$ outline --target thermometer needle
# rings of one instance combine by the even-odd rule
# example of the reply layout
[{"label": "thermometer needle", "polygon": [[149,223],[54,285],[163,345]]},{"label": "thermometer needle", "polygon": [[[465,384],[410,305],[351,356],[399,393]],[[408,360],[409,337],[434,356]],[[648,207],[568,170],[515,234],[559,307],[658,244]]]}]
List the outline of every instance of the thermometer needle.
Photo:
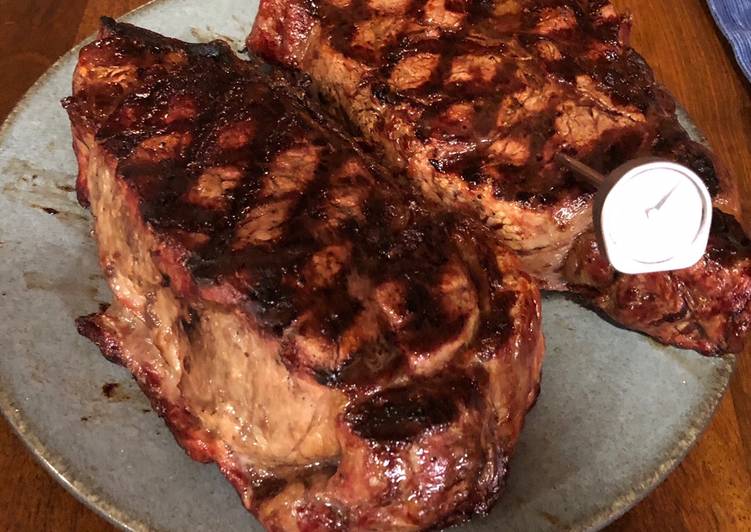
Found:
[{"label": "thermometer needle", "polygon": [[648,208],[645,212],[648,218],[652,217],[656,213],[660,210],[679,187],[681,184],[681,182],[677,182],[674,186],[654,207]]}]

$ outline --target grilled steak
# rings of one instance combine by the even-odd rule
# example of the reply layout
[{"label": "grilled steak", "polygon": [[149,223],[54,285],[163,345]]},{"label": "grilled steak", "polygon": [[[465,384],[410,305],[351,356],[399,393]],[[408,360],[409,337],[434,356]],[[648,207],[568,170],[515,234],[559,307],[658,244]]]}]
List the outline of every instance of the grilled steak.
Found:
[{"label": "grilled steak", "polygon": [[384,172],[314,110],[305,109],[275,72],[256,62],[240,61],[224,43],[188,44],[106,19],[97,41],[82,50],[74,78],[74,96],[67,100],[79,165],[78,194],[94,215],[100,259],[117,301],[107,311],[78,320],[79,331],[97,343],[107,358],[128,367],[185,449],[197,461],[216,462],[241,495],[243,502],[270,530],[414,530],[450,524],[487,509],[498,499],[525,415],[537,397],[543,348],[538,290],[510,252],[475,221],[421,200],[397,179]]},{"label": "grilled steak", "polygon": [[[751,279],[748,247],[733,240],[732,233],[742,234],[732,219],[739,211],[737,190],[701,144],[692,141],[676,119],[674,99],[655,81],[652,71],[628,43],[630,20],[618,14],[607,0],[263,0],[248,44],[251,50],[269,60],[305,73],[312,81],[312,92],[338,110],[369,145],[384,154],[392,167],[403,170],[427,197],[438,199],[453,210],[469,213],[492,229],[500,240],[518,253],[525,269],[546,288],[571,291],[625,326],[648,333],[663,342],[711,353],[741,350],[751,315]],[[720,220],[704,260],[687,271],[625,277],[614,272],[599,249],[592,228],[593,190],[556,162],[555,154],[565,152],[605,174],[631,158],[650,155],[670,159],[694,169],[713,193]]]}]

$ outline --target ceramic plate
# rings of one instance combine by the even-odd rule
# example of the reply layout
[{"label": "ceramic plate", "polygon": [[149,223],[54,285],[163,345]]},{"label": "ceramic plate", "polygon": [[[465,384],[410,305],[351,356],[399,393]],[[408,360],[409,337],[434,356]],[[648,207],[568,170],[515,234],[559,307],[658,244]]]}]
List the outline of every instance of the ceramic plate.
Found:
[{"label": "ceramic plate", "polygon": [[[13,113],[0,134],[0,393],[0,406],[10,422],[48,470],[79,498],[123,529],[172,531],[261,530],[260,525],[243,509],[236,494],[214,466],[198,465],[185,456],[125,371],[104,361],[94,346],[76,334],[73,318],[93,311],[111,298],[98,268],[88,215],[77,205],[72,187],[76,170],[67,119],[58,101],[68,94],[77,51],[72,50],[41,79]],[[692,352],[663,347],[643,336],[618,329],[562,297],[545,298],[544,324],[548,347],[541,398],[528,419],[512,468],[508,490],[500,505],[486,518],[473,521],[459,530],[528,530],[595,529],[606,525],[644,497],[685,455],[710,418],[727,385],[734,358],[709,359]],[[212,0],[208,9],[204,0],[159,0],[125,17],[129,21],[181,39],[202,40],[219,35],[240,44],[250,27],[258,4],[250,0]],[[112,383],[109,396],[103,393],[103,385]]]}]

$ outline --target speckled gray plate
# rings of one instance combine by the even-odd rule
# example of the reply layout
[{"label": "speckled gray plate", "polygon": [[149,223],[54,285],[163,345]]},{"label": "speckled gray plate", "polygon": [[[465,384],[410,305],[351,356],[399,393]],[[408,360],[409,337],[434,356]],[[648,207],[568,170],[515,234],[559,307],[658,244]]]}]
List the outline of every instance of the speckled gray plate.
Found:
[{"label": "speckled gray plate", "polygon": [[[73,318],[93,311],[110,297],[97,266],[88,218],[76,204],[72,187],[75,169],[67,118],[58,102],[68,94],[76,50],[64,57],[27,95],[0,134],[0,408],[47,469],[82,500],[125,529],[174,531],[261,530],[215,467],[196,464],[184,455],[124,370],[107,363],[93,346],[75,333]],[[547,297],[543,308],[548,347],[542,395],[528,422],[514,462],[508,492],[500,505],[488,518],[477,520],[460,530],[530,530],[595,529],[609,523],[647,494],[682,458],[708,422],[728,382],[734,358],[708,359],[691,352],[662,347],[642,336],[615,328],[591,313],[559,297]],[[160,0],[130,15],[127,20],[182,39],[201,40],[218,35],[240,42],[250,27],[257,2],[245,0],[193,0]],[[110,399],[102,394],[103,383],[121,383]]]}]

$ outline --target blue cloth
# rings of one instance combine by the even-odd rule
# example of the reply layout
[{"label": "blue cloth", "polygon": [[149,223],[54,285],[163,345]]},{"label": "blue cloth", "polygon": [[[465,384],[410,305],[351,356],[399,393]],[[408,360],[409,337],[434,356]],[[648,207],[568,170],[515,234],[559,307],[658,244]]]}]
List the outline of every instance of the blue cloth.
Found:
[{"label": "blue cloth", "polygon": [[746,76],[751,82],[751,0],[708,0],[709,7],[715,20],[731,44],[739,64]]}]

